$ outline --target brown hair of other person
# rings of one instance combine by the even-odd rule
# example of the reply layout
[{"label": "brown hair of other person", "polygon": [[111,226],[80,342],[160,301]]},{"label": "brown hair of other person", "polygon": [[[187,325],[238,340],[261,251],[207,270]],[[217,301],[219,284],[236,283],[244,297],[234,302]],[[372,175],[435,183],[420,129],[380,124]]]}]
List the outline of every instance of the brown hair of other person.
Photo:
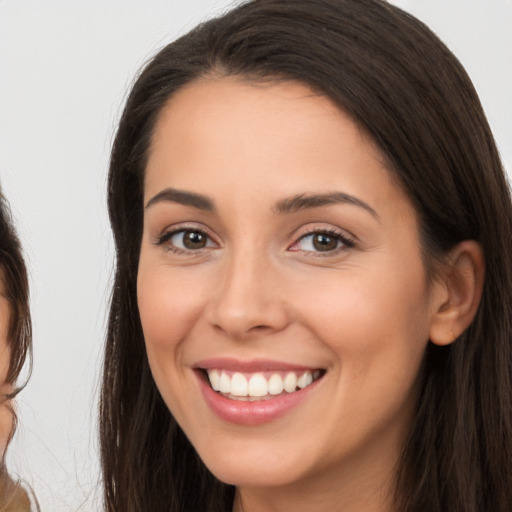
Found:
[{"label": "brown hair of other person", "polygon": [[[31,357],[32,343],[31,320],[29,305],[29,293],[27,271],[23,258],[20,243],[15,231],[8,206],[0,190],[0,269],[3,293],[9,304],[9,324],[7,334],[7,341],[9,349],[10,360],[5,383],[12,385],[12,392],[7,396],[0,397],[4,400],[12,400],[25,385],[16,382],[28,358],[31,368]],[[13,482],[8,474],[5,462],[5,449],[0,458],[0,510],[11,511],[15,512],[29,510],[30,504],[26,493],[17,482]],[[13,417],[13,425],[9,438],[11,439],[15,431],[17,418],[11,404],[7,405]]]}]

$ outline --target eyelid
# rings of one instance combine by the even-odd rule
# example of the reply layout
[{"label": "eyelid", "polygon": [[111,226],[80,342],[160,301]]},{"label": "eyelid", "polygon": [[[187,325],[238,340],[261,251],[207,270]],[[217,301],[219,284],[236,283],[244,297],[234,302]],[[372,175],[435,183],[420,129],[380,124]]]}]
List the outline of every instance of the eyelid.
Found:
[{"label": "eyelid", "polygon": [[[311,227],[305,227],[299,234],[295,236],[294,241],[287,249],[289,251],[303,252],[317,256],[327,256],[339,253],[341,251],[350,249],[356,246],[356,237],[344,230],[330,226],[317,226]],[[310,236],[314,236],[316,234],[324,234],[334,238],[341,242],[342,246],[330,251],[318,251],[298,249],[293,249],[300,241]]]},{"label": "eyelid", "polygon": [[[218,247],[219,243],[206,227],[197,224],[185,223],[186,224],[171,225],[160,232],[152,242],[157,246],[166,244],[172,237],[181,232],[191,231],[192,232],[199,232],[205,236]],[[175,248],[176,252],[182,251],[186,253],[190,251],[179,248]],[[198,252],[202,250],[198,249],[192,250],[191,248],[190,252]],[[204,247],[202,249],[211,248],[209,247]]]},{"label": "eyelid", "polygon": [[[286,250],[314,254],[317,256],[327,256],[335,254],[341,251],[353,248],[356,244],[357,237],[346,231],[336,227],[321,225],[309,225],[303,227],[294,237],[294,241],[288,246]],[[157,246],[166,244],[172,237],[179,233],[189,231],[201,233],[216,246],[220,245],[215,236],[211,234],[210,230],[203,225],[199,225],[195,223],[185,223],[166,227],[152,242]],[[292,248],[302,240],[316,234],[323,234],[335,238],[341,243],[341,247],[327,251],[320,251],[296,249]],[[173,246],[174,252],[199,252],[204,249],[211,249],[211,245],[202,248],[194,249],[184,249]]]}]

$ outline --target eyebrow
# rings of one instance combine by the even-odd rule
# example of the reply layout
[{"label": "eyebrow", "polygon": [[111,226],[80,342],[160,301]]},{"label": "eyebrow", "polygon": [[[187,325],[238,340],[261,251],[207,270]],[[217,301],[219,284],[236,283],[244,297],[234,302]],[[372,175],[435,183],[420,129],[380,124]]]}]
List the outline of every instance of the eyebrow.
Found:
[{"label": "eyebrow", "polygon": [[200,194],[178,190],[171,188],[166,188],[151,198],[147,203],[145,207],[146,209],[160,202],[172,202],[193,207],[197,209],[210,212],[214,212],[215,210],[214,202],[206,196]]},{"label": "eyebrow", "polygon": [[[273,208],[274,212],[281,215],[292,213],[303,210],[336,204],[350,204],[361,208],[367,211],[378,220],[379,216],[375,210],[366,203],[352,195],[340,192],[332,192],[321,194],[300,194],[278,201]],[[151,198],[147,203],[145,207],[146,209],[158,203],[165,202],[171,202],[193,207],[203,211],[212,212],[216,211],[214,201],[205,195],[170,188],[166,188]]]},{"label": "eyebrow", "polygon": [[293,213],[301,210],[337,204],[350,204],[364,209],[377,219],[380,217],[375,210],[366,203],[354,196],[340,192],[332,192],[323,194],[301,194],[279,201],[274,208],[274,211],[279,214],[284,214]]}]

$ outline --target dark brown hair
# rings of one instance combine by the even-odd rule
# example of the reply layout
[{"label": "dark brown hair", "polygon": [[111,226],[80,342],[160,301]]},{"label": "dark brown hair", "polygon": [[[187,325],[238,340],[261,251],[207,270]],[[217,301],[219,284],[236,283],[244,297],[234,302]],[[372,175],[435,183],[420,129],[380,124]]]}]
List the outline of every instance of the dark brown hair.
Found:
[{"label": "dark brown hair", "polygon": [[[9,303],[9,323],[7,341],[10,352],[10,359],[6,379],[6,383],[13,385],[13,390],[9,395],[0,397],[1,401],[13,399],[20,390],[24,387],[24,383],[20,384],[17,380],[24,365],[28,359],[31,367],[31,352],[32,344],[27,271],[22,255],[20,244],[13,226],[9,208],[0,190],[0,278],[2,282],[3,294]],[[0,510],[6,504],[5,500],[8,500],[17,493],[17,485],[9,479],[5,465],[5,451],[0,456]],[[14,433],[16,418],[15,412],[9,404],[9,407],[14,419],[14,424],[10,434],[10,439]]]},{"label": "dark brown hair", "polygon": [[256,0],[245,3],[218,18],[210,20],[161,50],[142,71],[129,95],[112,150],[108,193],[109,213],[115,240],[117,261],[106,345],[100,422],[101,448],[106,508],[109,512],[162,511],[231,511],[234,489],[216,480],[205,467],[161,399],[152,378],[145,351],[136,298],[136,280],[143,221],[143,179],[149,145],[157,117],[171,95],[185,85],[206,76],[235,76],[248,81],[286,80],[302,82],[331,99],[369,134],[386,158],[388,168],[397,177],[418,213],[427,270],[460,240],[477,240],[483,248],[487,268],[482,300],[474,322],[456,342],[447,347],[428,346],[417,413],[397,473],[396,509],[405,512],[509,512],[512,508],[512,414],[511,391],[512,349],[512,205],[501,162],[489,127],[473,85],[457,59],[427,27],[413,17],[381,0]]}]

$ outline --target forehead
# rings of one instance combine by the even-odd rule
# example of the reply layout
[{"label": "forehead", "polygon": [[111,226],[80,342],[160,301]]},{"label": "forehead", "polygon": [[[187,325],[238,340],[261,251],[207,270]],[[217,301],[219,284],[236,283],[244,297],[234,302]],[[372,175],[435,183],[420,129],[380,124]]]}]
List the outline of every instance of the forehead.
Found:
[{"label": "forehead", "polygon": [[145,178],[145,199],[167,186],[194,190],[203,193],[214,193],[217,189],[229,187],[232,191],[249,184],[254,192],[262,192],[266,198],[291,195],[305,191],[322,192],[343,186],[344,192],[360,195],[376,203],[405,198],[397,181],[384,164],[384,157],[373,142],[357,124],[328,98],[297,82],[269,83],[248,83],[231,77],[219,79],[209,79],[193,83],[180,90],[172,96],[160,114],[153,135]]}]

